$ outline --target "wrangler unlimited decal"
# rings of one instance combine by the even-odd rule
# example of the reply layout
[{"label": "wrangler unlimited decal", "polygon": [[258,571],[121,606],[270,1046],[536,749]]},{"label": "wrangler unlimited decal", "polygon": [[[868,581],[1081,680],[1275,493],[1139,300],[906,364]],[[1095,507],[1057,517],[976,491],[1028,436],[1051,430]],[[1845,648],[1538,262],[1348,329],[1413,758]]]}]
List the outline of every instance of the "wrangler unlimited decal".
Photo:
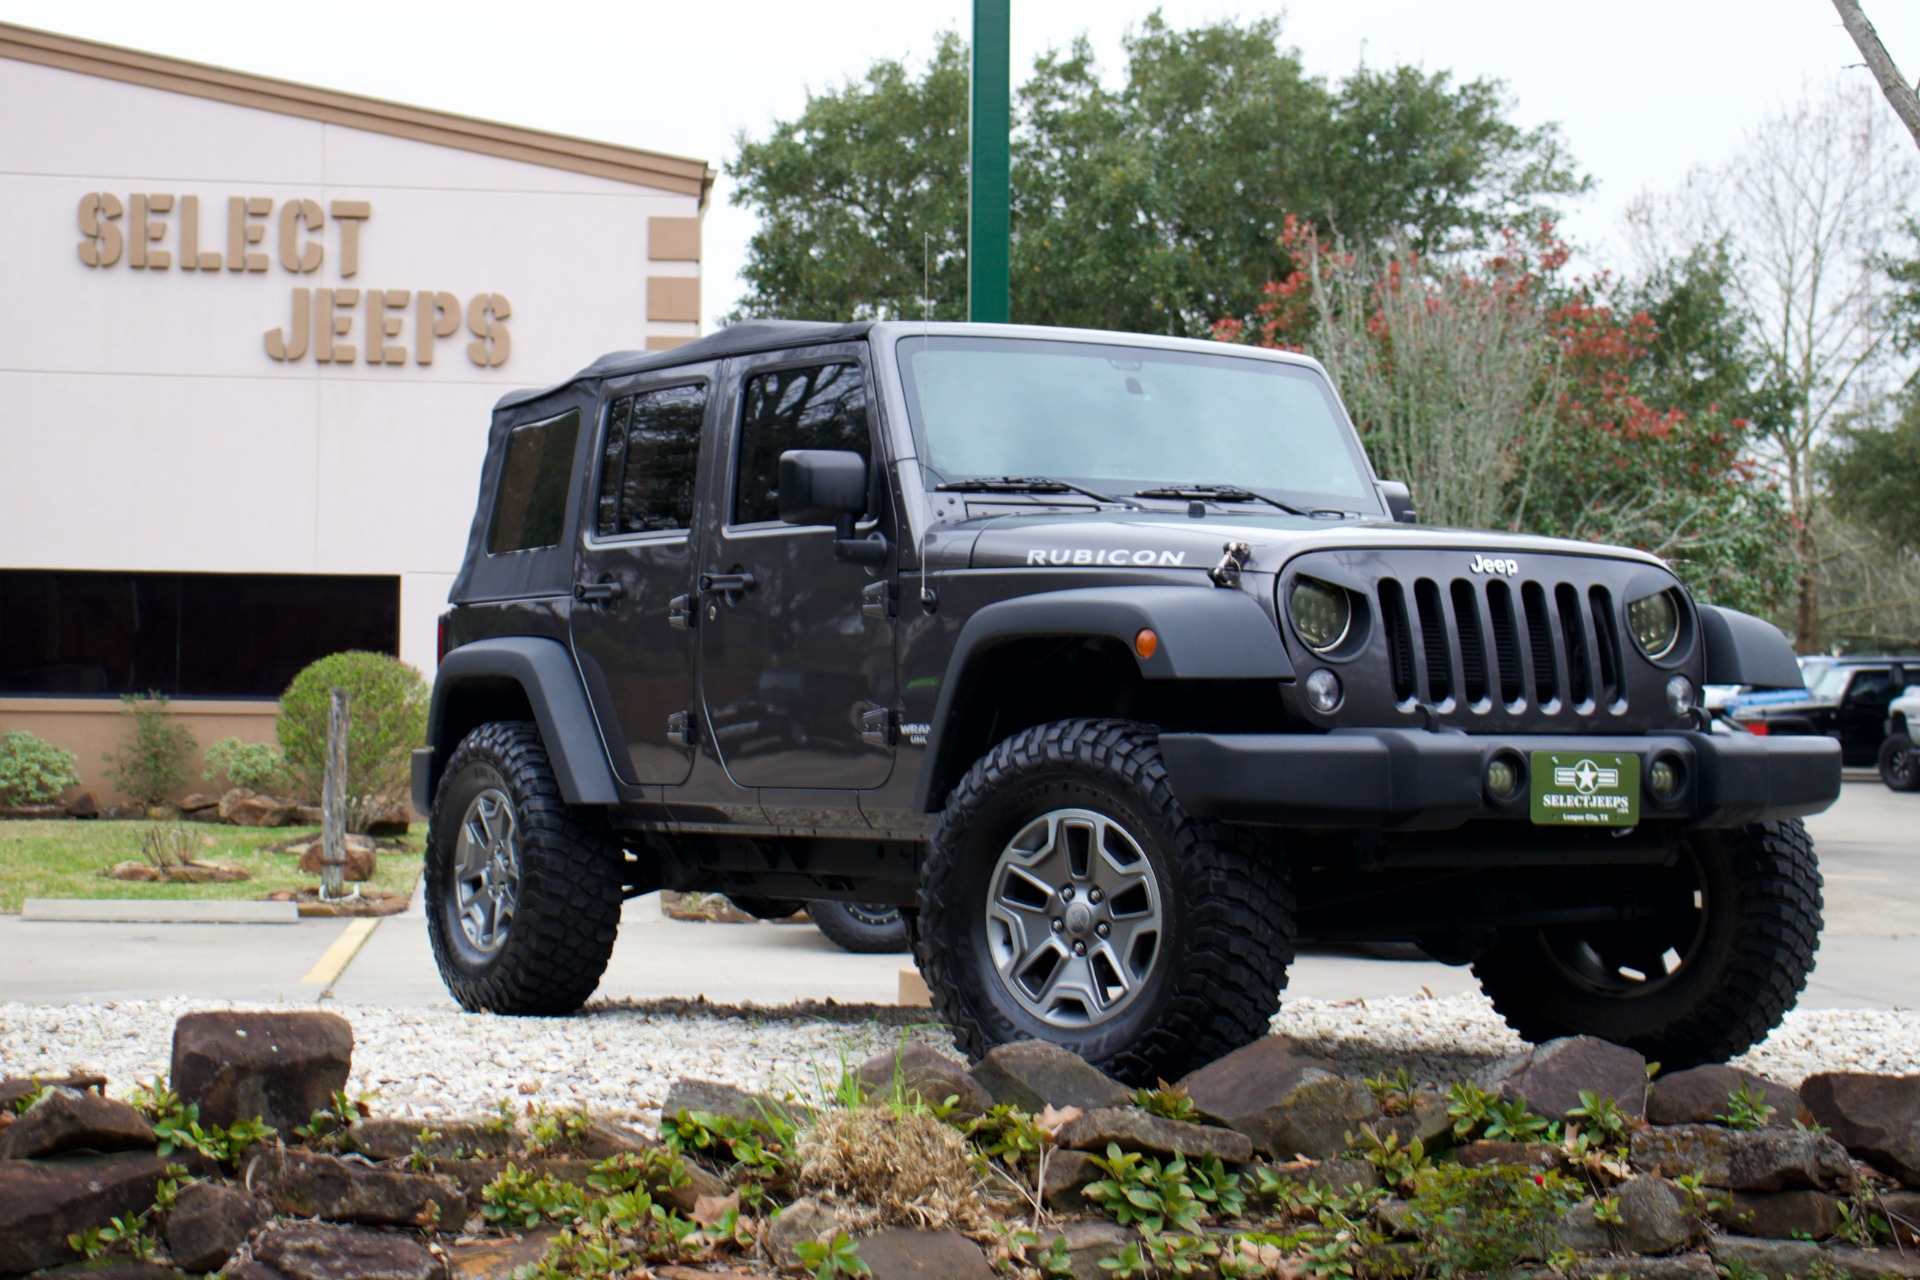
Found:
[{"label": "wrangler unlimited decal", "polygon": [[1061,549],[1029,549],[1026,553],[1026,564],[1030,566],[1093,565],[1118,565],[1180,567],[1184,565],[1186,552],[1165,550],[1092,549],[1082,548],[1073,550]]}]

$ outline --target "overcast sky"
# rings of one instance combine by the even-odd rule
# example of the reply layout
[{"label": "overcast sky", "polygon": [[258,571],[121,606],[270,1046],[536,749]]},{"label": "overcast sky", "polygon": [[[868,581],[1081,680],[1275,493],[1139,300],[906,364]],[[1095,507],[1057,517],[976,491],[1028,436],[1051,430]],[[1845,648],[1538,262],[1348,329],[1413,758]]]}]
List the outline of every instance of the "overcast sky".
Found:
[{"label": "overcast sky", "polygon": [[[135,0],[0,0],[2,20],[191,60],[510,123],[704,159],[718,169],[733,153],[736,134],[764,135],[772,121],[797,116],[809,93],[835,88],[881,56],[922,60],[940,29],[966,30],[971,10],[966,0],[675,0],[593,4],[578,0],[332,0],[317,6],[198,0],[172,5]],[[1574,160],[1597,180],[1596,192],[1572,210],[1567,229],[1605,262],[1626,205],[1641,191],[1672,188],[1696,165],[1719,163],[1738,149],[1746,132],[1808,84],[1867,75],[1828,0],[1560,0],[1297,0],[1292,5],[1167,0],[1158,6],[1176,27],[1277,12],[1311,72],[1334,78],[1360,63],[1417,65],[1506,81],[1519,123],[1559,122]],[[1121,35],[1156,6],[1131,0],[1013,0],[1014,79],[1024,81],[1036,53],[1087,32],[1109,73],[1119,68]],[[723,175],[705,223],[704,314],[717,317],[735,302],[753,216],[729,205]],[[1908,78],[1920,77],[1920,1],[1866,0],[1867,11]]]}]

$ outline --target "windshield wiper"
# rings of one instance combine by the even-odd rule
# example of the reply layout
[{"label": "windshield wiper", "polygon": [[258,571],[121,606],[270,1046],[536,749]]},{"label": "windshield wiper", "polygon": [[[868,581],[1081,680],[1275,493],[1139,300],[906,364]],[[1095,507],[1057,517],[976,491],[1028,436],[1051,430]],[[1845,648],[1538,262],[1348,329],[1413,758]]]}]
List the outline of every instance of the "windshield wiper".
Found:
[{"label": "windshield wiper", "polygon": [[1143,505],[1130,499],[1112,496],[1055,478],[1039,476],[997,476],[993,477],[970,477],[941,483],[935,486],[937,491],[954,492],[1021,493],[1073,493],[1103,502],[1139,510],[1148,510]]},{"label": "windshield wiper", "polygon": [[1187,484],[1158,487],[1137,491],[1135,497],[1190,499],[1234,503],[1263,502],[1290,514],[1304,517],[1307,513],[1270,497],[1234,485],[1216,484]]}]

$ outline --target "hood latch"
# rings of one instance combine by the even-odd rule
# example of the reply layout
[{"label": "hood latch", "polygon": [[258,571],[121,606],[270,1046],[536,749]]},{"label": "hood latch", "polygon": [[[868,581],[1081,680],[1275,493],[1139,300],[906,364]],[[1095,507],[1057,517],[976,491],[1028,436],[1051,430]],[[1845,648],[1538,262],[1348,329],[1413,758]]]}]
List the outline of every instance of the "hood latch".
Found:
[{"label": "hood latch", "polygon": [[1245,541],[1224,543],[1222,559],[1208,571],[1208,576],[1218,586],[1228,588],[1238,588],[1242,570],[1251,557],[1251,545]]}]

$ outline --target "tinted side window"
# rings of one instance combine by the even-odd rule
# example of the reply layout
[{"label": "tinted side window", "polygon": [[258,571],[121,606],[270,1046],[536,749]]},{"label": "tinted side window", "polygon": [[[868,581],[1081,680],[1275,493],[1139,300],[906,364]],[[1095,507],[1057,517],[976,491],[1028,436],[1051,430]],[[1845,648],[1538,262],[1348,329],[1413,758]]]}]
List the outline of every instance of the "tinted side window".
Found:
[{"label": "tinted side window", "polygon": [[1890,672],[1883,670],[1864,670],[1856,673],[1848,689],[1847,700],[1852,705],[1866,705],[1890,697]]},{"label": "tinted side window", "polygon": [[604,443],[596,515],[596,534],[601,537],[691,528],[698,452],[707,399],[704,386],[683,386],[655,390],[619,398],[610,406]]},{"label": "tinted side window", "polygon": [[557,545],[561,539],[579,421],[577,410],[559,417],[514,428],[509,434],[489,528],[488,552],[495,555]]},{"label": "tinted side window", "polygon": [[738,451],[738,467],[732,523],[737,525],[779,520],[778,465],[781,452],[797,449],[851,450],[871,463],[866,396],[860,368],[847,363],[776,370],[749,378],[745,387]]}]

